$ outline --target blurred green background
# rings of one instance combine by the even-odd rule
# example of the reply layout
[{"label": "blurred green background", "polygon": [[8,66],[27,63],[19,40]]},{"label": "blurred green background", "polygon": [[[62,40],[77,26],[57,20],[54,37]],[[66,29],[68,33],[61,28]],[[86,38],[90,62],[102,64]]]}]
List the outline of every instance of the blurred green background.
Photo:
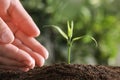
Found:
[{"label": "blurred green background", "polygon": [[66,41],[56,30],[48,28],[43,28],[44,25],[56,25],[63,29],[66,33],[67,27],[66,21],[67,23],[68,19],[69,21],[73,20],[74,22],[74,37],[76,36],[89,35],[93,36],[97,41],[98,43],[98,47],[96,48],[93,41],[88,39],[82,39],[74,44],[72,48],[71,61],[72,63],[85,64],[95,64],[114,65],[120,65],[119,61],[120,61],[120,35],[120,4],[119,6],[120,0],[21,0],[22,3],[25,8],[32,17],[36,24],[37,24],[41,31],[41,35],[37,38],[48,50],[50,54],[49,58],[46,62],[46,64],[51,64],[61,62],[66,62],[67,60],[67,50]]}]

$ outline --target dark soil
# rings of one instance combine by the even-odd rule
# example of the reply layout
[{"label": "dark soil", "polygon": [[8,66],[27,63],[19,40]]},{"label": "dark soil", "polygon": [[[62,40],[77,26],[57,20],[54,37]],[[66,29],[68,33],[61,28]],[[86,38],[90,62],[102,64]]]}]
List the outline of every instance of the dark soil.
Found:
[{"label": "dark soil", "polygon": [[45,66],[40,68],[36,68],[32,70],[31,70],[28,72],[20,72],[10,71],[6,71],[0,70],[0,80],[120,80],[120,67],[105,66],[99,65],[94,65],[96,66],[90,65],[84,65],[72,64],[70,65],[62,63],[60,64],[56,64],[49,66]]}]

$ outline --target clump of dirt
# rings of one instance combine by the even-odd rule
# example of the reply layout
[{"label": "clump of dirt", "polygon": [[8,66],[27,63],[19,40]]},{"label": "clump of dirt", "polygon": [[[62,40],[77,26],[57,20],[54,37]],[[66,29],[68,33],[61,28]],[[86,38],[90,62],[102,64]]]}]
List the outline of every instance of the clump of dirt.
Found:
[{"label": "clump of dirt", "polygon": [[105,66],[101,65],[90,65],[74,64],[70,64],[70,65],[63,63],[59,63],[61,64],[56,64],[49,66],[44,66],[40,68],[36,68],[32,70],[31,70],[28,72],[21,72],[9,71],[11,70],[7,71],[0,70],[0,80],[120,80],[120,67]]}]

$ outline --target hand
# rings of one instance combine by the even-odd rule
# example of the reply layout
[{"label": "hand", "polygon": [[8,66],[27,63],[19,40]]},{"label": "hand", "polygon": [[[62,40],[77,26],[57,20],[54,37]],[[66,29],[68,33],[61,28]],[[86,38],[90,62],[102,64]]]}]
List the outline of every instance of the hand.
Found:
[{"label": "hand", "polygon": [[0,0],[0,68],[5,69],[9,69],[18,70],[27,71],[35,67],[35,65],[40,66],[42,66],[44,63],[45,59],[49,58],[48,57],[48,52],[37,40],[36,41],[34,37],[37,37],[40,33],[39,29],[37,28],[35,24],[31,18],[22,6],[19,0]]}]

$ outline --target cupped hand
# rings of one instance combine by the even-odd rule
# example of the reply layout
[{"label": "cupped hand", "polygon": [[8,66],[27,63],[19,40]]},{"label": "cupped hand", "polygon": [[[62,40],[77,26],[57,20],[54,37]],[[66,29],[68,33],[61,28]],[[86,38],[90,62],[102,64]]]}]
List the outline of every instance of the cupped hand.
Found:
[{"label": "cupped hand", "polygon": [[32,19],[25,10],[22,6],[19,0],[0,0],[0,68],[5,69],[9,69],[18,70],[27,71],[35,67],[35,65],[40,66],[42,66],[44,63],[45,59],[49,58],[48,57],[48,52],[45,47],[44,47],[33,37],[37,37],[40,33],[39,29],[36,26],[33,20]]}]

